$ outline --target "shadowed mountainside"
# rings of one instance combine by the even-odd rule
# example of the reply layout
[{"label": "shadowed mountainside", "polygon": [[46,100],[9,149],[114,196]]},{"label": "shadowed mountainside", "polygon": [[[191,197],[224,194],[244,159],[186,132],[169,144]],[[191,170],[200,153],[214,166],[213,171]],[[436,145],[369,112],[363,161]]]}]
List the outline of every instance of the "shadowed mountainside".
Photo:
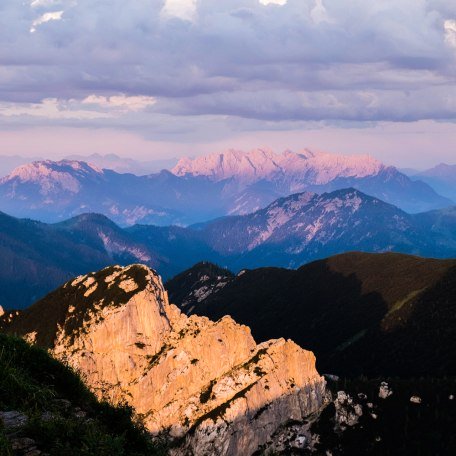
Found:
[{"label": "shadowed mountainside", "polygon": [[194,313],[216,319],[228,314],[236,320],[251,327],[253,335],[259,340],[278,337],[288,337],[315,351],[320,371],[348,375],[456,375],[456,260],[433,260],[398,254],[380,254],[348,253],[306,265],[296,270],[265,268],[243,271],[214,293],[199,301],[194,299],[192,289],[182,298],[183,281],[176,279],[167,283],[171,302],[181,305],[185,300]]},{"label": "shadowed mountainside", "polygon": [[56,224],[46,224],[25,219],[16,219],[0,212],[0,305],[8,309],[26,307],[71,277],[114,264],[142,263],[159,271],[165,280],[201,261],[211,261],[236,271],[246,268],[269,266],[295,268],[312,261],[349,251],[383,252],[392,251],[429,257],[446,258],[456,256],[456,214],[455,207],[412,216],[391,205],[351,188],[324,194],[302,193],[277,200],[266,208],[244,216],[225,217],[190,227],[138,225],[123,229],[101,214],[84,214]]}]

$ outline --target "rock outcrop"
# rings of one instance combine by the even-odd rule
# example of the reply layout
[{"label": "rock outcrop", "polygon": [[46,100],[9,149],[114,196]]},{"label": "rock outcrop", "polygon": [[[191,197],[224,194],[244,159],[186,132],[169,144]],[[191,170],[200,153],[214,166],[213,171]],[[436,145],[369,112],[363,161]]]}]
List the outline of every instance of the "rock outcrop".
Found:
[{"label": "rock outcrop", "polygon": [[30,341],[49,348],[55,357],[68,363],[81,373],[92,390],[99,396],[116,404],[126,402],[131,405],[149,430],[155,434],[164,433],[175,438],[174,454],[223,455],[249,455],[262,448],[289,423],[301,422],[321,408],[325,393],[325,380],[316,372],[314,355],[290,341],[282,339],[256,344],[248,327],[236,324],[229,316],[214,322],[204,317],[183,315],[168,299],[159,276],[145,266],[135,265],[126,268],[112,267],[74,279],[30,308],[13,321],[9,330],[20,334]]}]

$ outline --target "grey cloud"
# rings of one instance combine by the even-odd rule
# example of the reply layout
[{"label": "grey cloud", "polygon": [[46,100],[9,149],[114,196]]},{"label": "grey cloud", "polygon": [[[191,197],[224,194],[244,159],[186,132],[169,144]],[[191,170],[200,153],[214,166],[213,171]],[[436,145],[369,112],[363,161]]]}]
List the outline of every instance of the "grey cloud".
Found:
[{"label": "grey cloud", "polygon": [[225,115],[272,121],[328,120],[363,121],[394,121],[407,122],[425,119],[452,119],[456,111],[456,92],[447,86],[441,86],[412,91],[369,90],[361,91],[318,91],[308,92],[286,91],[269,91],[225,93],[195,96],[183,103],[179,100],[173,100],[164,108],[168,113],[188,116],[197,115],[202,112],[214,115]]},{"label": "grey cloud", "polygon": [[[177,116],[173,123],[186,131],[204,116],[254,119],[265,122],[339,120],[350,122],[383,120],[454,119],[456,115],[456,49],[445,42],[444,20],[456,19],[454,2],[439,0],[384,0],[380,2],[368,2],[364,0],[325,0],[325,16],[316,22],[312,16],[314,0],[289,0],[285,6],[263,6],[256,0],[199,0],[194,22],[160,17],[164,0],[125,1],[121,0],[60,0],[32,8],[26,3],[15,0],[2,0],[0,7],[0,102],[37,103],[46,98],[81,100],[92,94],[108,96],[115,94],[154,96],[159,100],[155,107],[137,113],[91,122],[95,128],[101,121],[108,125],[158,131],[163,117]],[[43,13],[64,10],[62,19],[39,24],[35,33],[30,33],[31,24]],[[39,123],[39,119],[22,116],[5,121],[0,110],[0,123]],[[87,124],[86,120],[64,119],[63,124]]]}]

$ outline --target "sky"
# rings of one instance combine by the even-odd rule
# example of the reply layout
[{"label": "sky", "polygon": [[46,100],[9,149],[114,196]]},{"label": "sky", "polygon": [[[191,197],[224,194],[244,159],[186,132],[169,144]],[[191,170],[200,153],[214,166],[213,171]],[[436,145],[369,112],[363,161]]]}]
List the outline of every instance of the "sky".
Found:
[{"label": "sky", "polygon": [[450,0],[74,0],[0,0],[0,155],[43,156],[54,159],[71,154],[113,153],[141,160],[200,154],[231,148],[269,147],[277,150],[310,148],[341,153],[369,153],[393,165],[421,168],[440,162],[456,163],[456,1]]}]

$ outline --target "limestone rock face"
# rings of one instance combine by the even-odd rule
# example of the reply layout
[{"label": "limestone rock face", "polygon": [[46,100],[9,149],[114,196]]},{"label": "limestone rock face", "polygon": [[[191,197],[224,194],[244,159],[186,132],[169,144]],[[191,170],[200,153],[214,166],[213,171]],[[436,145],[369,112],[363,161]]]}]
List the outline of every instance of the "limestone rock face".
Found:
[{"label": "limestone rock face", "polygon": [[272,435],[288,422],[298,422],[321,409],[325,393],[325,380],[316,372],[314,354],[304,350],[291,341],[280,339],[256,345],[248,327],[237,324],[228,316],[214,323],[205,317],[187,316],[169,302],[160,278],[155,272],[143,266],[134,265],[126,268],[113,267],[75,279],[30,308],[13,322],[11,330],[20,333],[30,341],[48,347],[57,358],[67,362],[81,373],[92,390],[100,397],[115,403],[129,402],[152,433],[165,432],[178,439],[174,454],[223,455],[249,455],[266,446]]}]

